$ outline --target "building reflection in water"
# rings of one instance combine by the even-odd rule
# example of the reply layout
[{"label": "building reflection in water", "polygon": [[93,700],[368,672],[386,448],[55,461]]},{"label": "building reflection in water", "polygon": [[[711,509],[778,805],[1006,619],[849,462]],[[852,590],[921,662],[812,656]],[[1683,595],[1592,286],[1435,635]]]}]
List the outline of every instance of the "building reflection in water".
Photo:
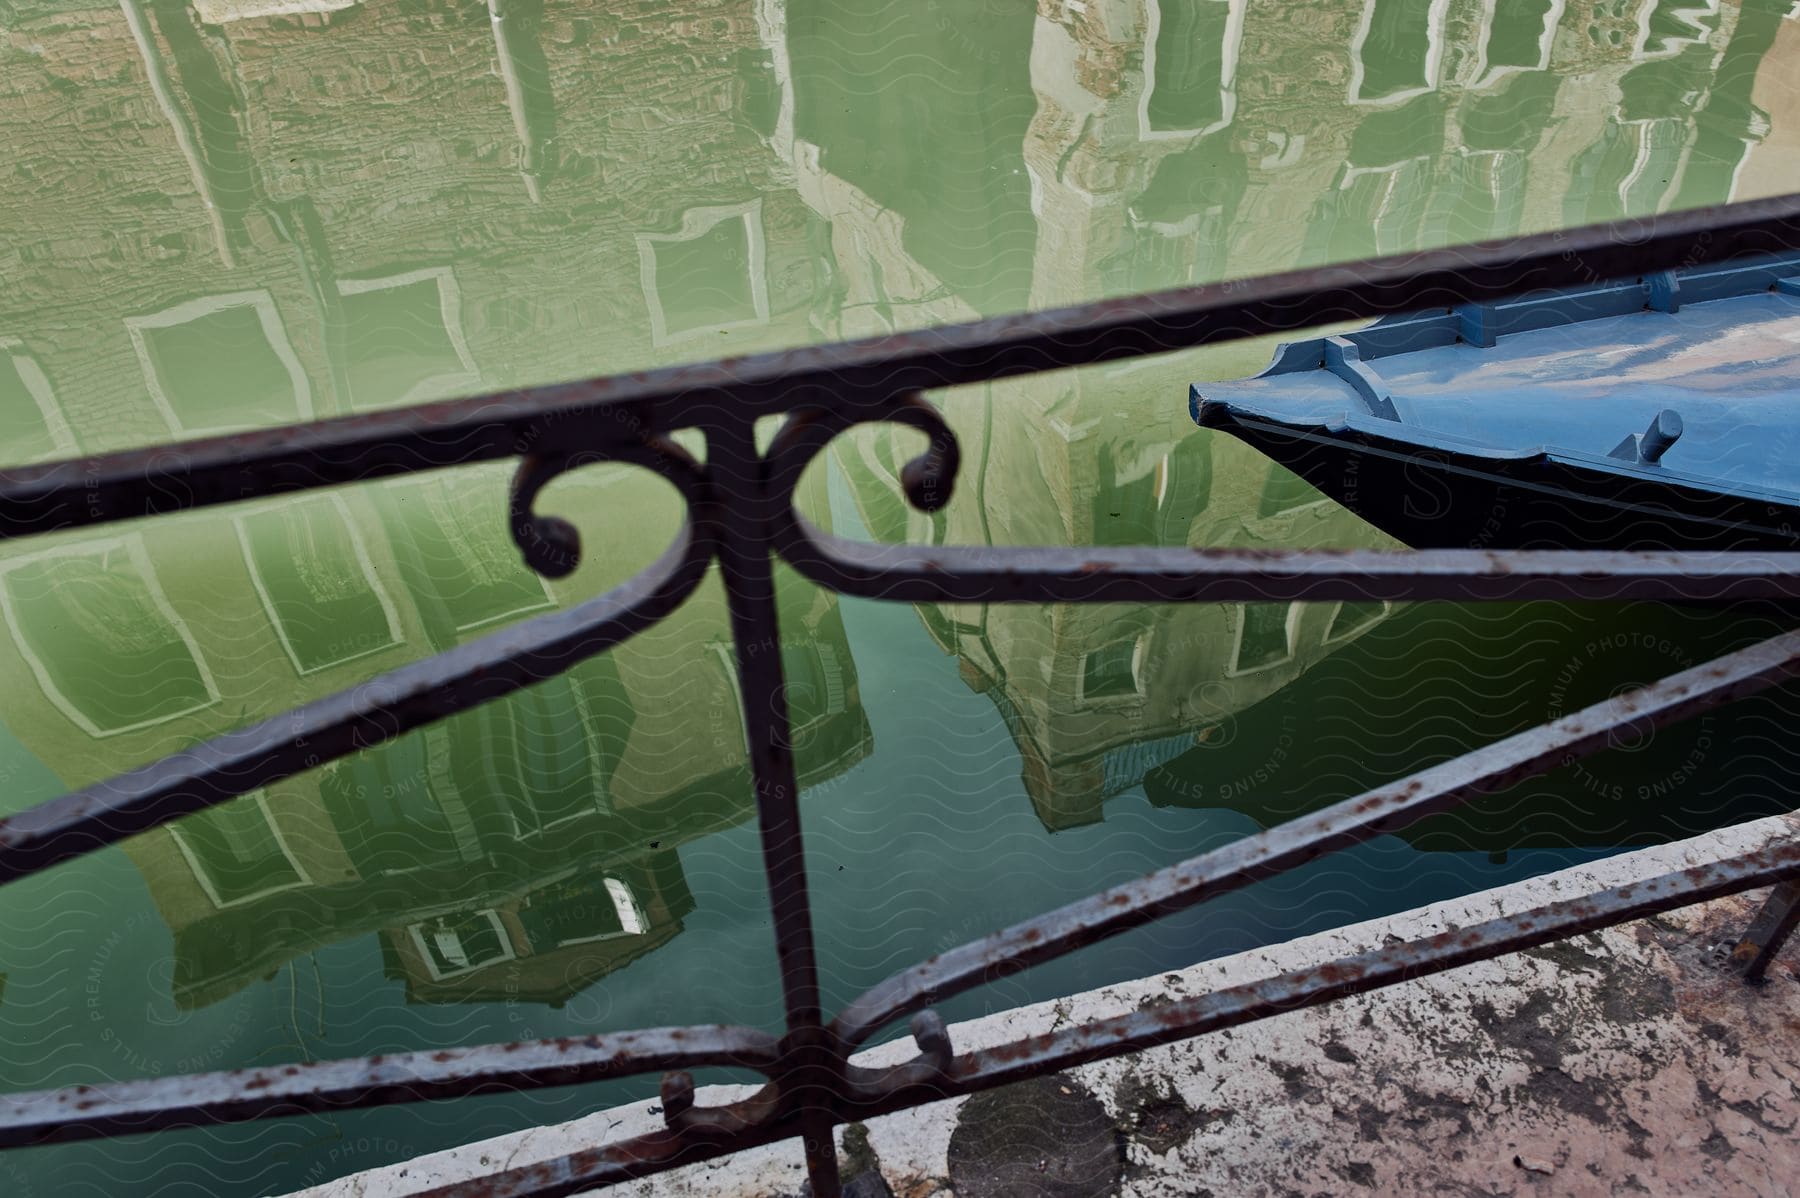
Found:
[{"label": "building reflection in water", "polygon": [[[42,14],[20,0],[0,117],[19,150],[3,197],[12,227],[0,313],[0,458],[31,461],[772,346],[857,335],[1727,199],[1777,187],[1800,125],[1769,49],[1797,40],[1784,1],[1628,0],[1591,7],[1450,0],[1347,0],[1295,9],[1223,0],[933,1],[901,19],[875,0],[734,0],[630,16],[561,0],[491,0],[486,6],[151,0]],[[662,626],[557,680],[135,840],[127,848],[175,936],[177,1002],[202,1007],[326,943],[372,933],[412,1002],[561,1001],[674,937],[693,908],[679,847],[752,815],[723,605],[713,584]],[[525,572],[503,529],[502,473],[475,469],[5,548],[0,589],[6,725],[70,785],[80,785],[594,591],[673,535],[673,502],[654,480],[597,472],[559,484],[555,503],[585,530],[593,565],[564,585]],[[930,519],[901,506],[893,479],[910,442],[883,429],[843,439],[833,457],[861,521],[876,538],[961,544],[1382,545],[1381,536],[1240,445],[1191,429],[1180,401],[1195,372],[1244,373],[1267,353],[1263,345],[970,388],[942,399],[966,446],[960,501]],[[1150,778],[1151,797],[1262,718],[1309,673],[1398,614],[1376,604],[1155,608],[920,607],[929,634],[1004,717],[1035,812],[1052,831],[1100,820],[1106,801]],[[839,777],[874,748],[837,600],[788,581],[785,655],[807,781]],[[823,476],[808,485],[815,519],[828,509]]]},{"label": "building reflection in water", "polygon": [[[1211,736],[1148,772],[1143,785],[1153,806],[1239,811],[1264,828],[1279,824],[1491,742],[1772,635],[1790,621],[1781,610],[1726,612],[1653,603],[1489,606],[1420,603],[1397,609],[1352,651],[1319,664],[1303,681],[1233,715]],[[1395,832],[1420,851],[1483,852],[1498,862],[1520,850],[1615,850],[1683,839],[1707,830],[1792,810],[1792,780],[1800,771],[1800,748],[1786,732],[1792,721],[1792,697],[1776,694],[1753,697],[1645,736],[1622,735],[1604,752]]]},{"label": "building reflection in water", "polygon": [[[1401,0],[1307,9],[1250,9],[1229,0],[1136,0],[1069,11],[1044,5],[1008,63],[1030,61],[1035,113],[1021,145],[995,121],[966,122],[915,97],[911,136],[883,155],[918,147],[906,164],[912,197],[928,196],[945,140],[987,133],[994,178],[1028,177],[1012,208],[1038,219],[1029,297],[1033,307],[1079,302],[1096,293],[1153,289],[1724,200],[1771,125],[1751,94],[1775,92],[1763,63],[1788,5],[1614,5],[1628,32],[1589,26],[1558,2],[1502,7]],[[940,542],[1345,547],[1392,544],[1278,466],[1164,419],[1194,372],[1188,358],[1168,370],[1152,361],[996,384],[944,401],[965,442],[965,481],[975,500],[932,519],[909,513],[894,496],[908,438],[882,430],[838,446],[865,522],[880,539]],[[1176,758],[1204,771],[1207,746],[1231,739],[1239,718],[1392,614],[1386,604],[1294,604],[1172,608],[922,607],[925,623],[970,686],[993,698],[1022,757],[1024,786],[1047,829],[1100,820],[1103,804]],[[840,334],[873,333],[910,305],[922,319],[966,319],[986,310],[983,297],[957,284],[912,226],[946,217],[832,168],[869,149],[850,136],[793,149],[807,200],[831,219],[848,292]],[[859,84],[867,104],[894,93],[914,54],[938,56],[943,28],[887,50],[893,84]],[[839,53],[814,55],[868,68],[854,35],[817,15]],[[795,83],[799,136],[835,134],[829,115],[809,122],[807,80]],[[1262,776],[1299,750],[1292,736],[1260,745]],[[1319,697],[1311,686],[1286,706],[1290,716]],[[834,92],[815,88],[815,105],[829,113]],[[1504,638],[1481,647],[1503,657]]]},{"label": "building reflection in water", "polygon": [[[709,585],[675,616],[628,646],[526,690],[137,838],[125,845],[174,935],[173,989],[179,1007],[206,1006],[307,952],[344,938],[379,932],[385,965],[413,1001],[561,1001],[672,938],[693,906],[677,851],[687,841],[750,819],[754,807],[718,588]],[[274,687],[284,703],[296,686],[321,692],[387,664],[438,649],[585,594],[558,594],[520,564],[492,496],[435,478],[187,521],[186,540],[163,540],[164,530],[11,558],[0,575],[0,603],[41,693],[8,696],[7,725],[62,776],[82,779]],[[790,583],[783,589],[792,629],[783,650],[804,782],[834,778],[867,755],[873,742],[835,600]],[[627,477],[570,500],[564,509],[598,532],[613,502],[653,511],[656,484]],[[193,539],[221,537],[241,556],[197,580],[179,566],[204,560]],[[640,532],[613,524],[589,552],[641,556]]]}]

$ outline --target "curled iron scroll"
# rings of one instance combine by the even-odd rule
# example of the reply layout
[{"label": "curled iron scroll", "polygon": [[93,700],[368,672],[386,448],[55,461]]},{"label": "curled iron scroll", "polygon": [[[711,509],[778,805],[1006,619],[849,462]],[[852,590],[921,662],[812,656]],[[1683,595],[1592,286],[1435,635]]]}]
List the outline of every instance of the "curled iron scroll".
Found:
[{"label": "curled iron scroll", "polygon": [[844,567],[850,563],[830,545],[838,539],[823,532],[793,509],[793,498],[803,472],[836,436],[859,424],[883,422],[902,424],[922,432],[929,439],[925,452],[909,460],[902,469],[900,481],[909,504],[925,514],[941,510],[950,502],[961,461],[961,447],[939,410],[916,391],[899,393],[881,405],[850,411],[809,408],[795,412],[779,432],[766,455],[768,466],[767,487],[779,504],[774,538],[778,553],[800,573],[823,586],[848,593],[859,593]]},{"label": "curled iron scroll", "polygon": [[524,456],[513,478],[509,493],[509,527],[528,567],[547,578],[567,578],[581,562],[582,546],[578,528],[564,517],[537,513],[534,502],[545,487],[560,475],[586,465],[621,462],[639,465],[666,478],[684,498],[690,525],[702,491],[702,469],[690,454],[665,436],[650,436],[640,442],[611,446],[604,452],[587,449]]},{"label": "curled iron scroll", "polygon": [[949,1077],[955,1060],[954,1048],[944,1021],[936,1010],[928,1009],[916,1012],[910,1021],[909,1029],[918,1051],[917,1055],[894,1066],[881,1069],[851,1066],[847,1069],[851,1094],[855,1100],[875,1104],[897,1092],[939,1085]]}]

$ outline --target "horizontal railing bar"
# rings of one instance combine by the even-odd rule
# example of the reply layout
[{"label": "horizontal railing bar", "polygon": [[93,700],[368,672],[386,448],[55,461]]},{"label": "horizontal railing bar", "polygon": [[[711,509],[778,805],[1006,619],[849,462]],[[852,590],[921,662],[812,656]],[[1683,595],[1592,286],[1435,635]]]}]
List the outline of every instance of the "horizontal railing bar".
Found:
[{"label": "horizontal railing bar", "polygon": [[675,543],[645,571],[602,595],[571,608],[541,615],[101,782],[0,819],[0,885],[34,873],[349,754],[546,679],[629,638],[673,611],[700,584],[710,560],[710,545],[685,523]]},{"label": "horizontal railing bar", "polygon": [[1498,741],[1379,788],[949,950],[884,981],[845,1006],[832,1027],[848,1046],[860,1044],[883,1025],[982,984],[998,972],[1008,975],[1402,827],[1599,750],[1623,730],[1643,731],[1671,723],[1800,675],[1800,630],[1783,634]]},{"label": "horizontal railing bar", "polygon": [[[804,576],[847,593],[898,601],[1033,602],[1157,602],[1394,599],[1526,600],[1535,598],[1720,600],[1800,596],[1800,554],[1666,553],[1640,554],[1573,551],[1332,551],[927,547],[863,544],[814,531],[813,546],[828,548],[830,557],[795,554],[791,562]],[[11,816],[0,820],[0,884],[76,857],[530,685],[624,640],[679,605],[706,568],[690,531],[639,579],[570,610],[541,616]]]},{"label": "horizontal railing bar", "polygon": [[658,1130],[615,1143],[497,1172],[476,1179],[446,1184],[417,1192],[409,1198],[570,1198],[596,1189],[675,1168],[699,1164],[751,1148],[800,1136],[800,1128],[766,1128],[757,1126],[723,1139],[697,1140],[666,1130]]},{"label": "horizontal railing bar", "polygon": [[875,1105],[880,1113],[959,1093],[997,1086],[1315,1006],[1611,926],[1800,877],[1800,844],[1785,841],[1729,860],[1700,865],[1401,944],[1395,944],[1236,987],[1149,1006],[1123,1015],[1063,1029],[1018,1043],[979,1050],[954,1059],[945,1083],[891,1094]]},{"label": "horizontal railing bar", "polygon": [[802,536],[781,546],[785,560],[807,579],[837,592],[865,598],[910,602],[998,603],[1207,602],[1378,600],[1518,601],[1535,599],[1711,601],[1800,597],[1800,553],[1591,551],[1585,550],[1383,550],[932,546],[868,543],[828,534],[796,516]]},{"label": "horizontal railing bar", "polygon": [[1473,302],[1800,247],[1800,194],[1328,266],[864,339],[530,389],[0,471],[0,539],[530,453],[546,444],[596,448],[678,429],[746,421],[808,403],[840,407],[884,401],[896,393],[984,381],[1310,327],[1329,322]]},{"label": "horizontal railing bar", "polygon": [[[1391,986],[1606,927],[1800,877],[1800,845],[1783,843],[1731,858],[1549,904],[1525,912],[1331,961],[1207,994],[1146,1006],[1133,1012],[959,1055],[943,1075],[931,1081],[909,1084],[832,1112],[840,1123],[866,1119],[1237,1026]],[[796,1130],[757,1125],[718,1143],[692,1143],[662,1131],[426,1191],[416,1198],[558,1198],[791,1137]]]},{"label": "horizontal railing bar", "polygon": [[[775,1048],[771,1038],[736,1029],[691,1029],[519,1046],[505,1046],[88,1087],[0,1098],[0,1146],[244,1119],[545,1085],[700,1063],[768,1066]],[[1066,1033],[1034,1047],[990,1051],[955,1065],[951,1077],[959,1092],[1167,1041],[1366,989],[1635,916],[1631,888],[1605,901],[1561,904],[1554,919],[1587,921],[1559,931],[1556,924],[1521,916],[1484,926],[1478,937],[1435,938],[1415,960],[1391,950],[1293,976]],[[1348,806],[1365,829],[1384,830],[1443,806],[1445,790],[1423,785],[1434,774],[1469,771],[1472,784],[1492,789],[1551,760],[1597,746],[1621,725],[1651,726],[1791,675],[1800,656],[1800,633],[1793,632],[1510,739],[1542,738],[1529,754],[1507,753],[1505,741],[1404,783],[1321,814],[1329,824]],[[1794,845],[1768,850],[1755,877],[1689,870],[1677,880],[1696,887],[1746,888],[1800,872]],[[630,1176],[662,1167],[641,1145],[616,1160],[618,1145],[602,1154],[605,1166],[568,1174],[570,1186]],[[1260,845],[1233,872],[1274,871],[1300,863],[1294,850],[1322,851],[1323,837],[1294,846],[1286,859]],[[1687,901],[1658,883],[1641,884],[1639,902],[1663,910]],[[686,1159],[699,1159],[703,1148],[665,1131],[653,1143]],[[749,1128],[704,1149],[704,1155],[734,1151],[763,1136]],[[1121,888],[1079,905],[1113,906]],[[674,1049],[677,1037],[692,1034],[696,1041]],[[1208,856],[1217,859],[1245,846],[1241,844]]]},{"label": "horizontal railing bar", "polygon": [[[567,1193],[818,1129],[821,1120],[860,1117],[1262,1017],[1799,873],[1793,845],[1740,859],[1748,872],[1690,870],[1636,901],[1621,887],[1598,906],[1565,903],[1462,933],[1382,950],[1304,972],[960,1058],[939,1083],[840,1091],[828,1061],[895,1019],[979,984],[994,971],[1024,968],[1399,827],[1603,747],[1618,731],[1653,728],[1800,674],[1800,633],[1791,633],[1617,697],[1320,812],[950,951],[886,981],[849,1005],[797,1074],[761,1032],[695,1028],[128,1082],[0,1098],[0,1146],[515,1089],[698,1064],[740,1064],[774,1076],[754,1103],[669,1116],[678,1127],[468,1185],[471,1192]],[[749,441],[749,421],[805,406],[890,420],[896,395],[1308,327],[1350,317],[1436,308],[1800,246],[1800,194],[1770,200],[1309,270],[839,344],[495,395],[0,472],[0,539],[504,457],[593,451],[649,465],[654,434],[695,427]],[[1171,602],[1298,599],[1791,598],[1800,593],[1800,555],[1277,552],[874,546],[843,540],[792,521],[771,542],[809,577],[847,593],[911,602]],[[596,600],[519,625],[0,821],[0,883],[66,860],[552,676],[663,618],[696,587],[733,512],[699,498],[714,485],[765,487],[768,478],[706,483],[690,468],[673,481],[689,501],[691,522],[652,568]],[[826,1108],[794,1108],[786,1087],[802,1073]],[[515,511],[515,530],[545,531]],[[706,1043],[674,1046],[690,1032]]]},{"label": "horizontal railing bar", "polygon": [[346,1109],[553,1087],[646,1073],[713,1066],[771,1071],[780,1057],[777,1037],[757,1029],[718,1025],[700,1025],[382,1055],[361,1058],[60,1088],[53,1090],[0,1095],[0,1149]]}]

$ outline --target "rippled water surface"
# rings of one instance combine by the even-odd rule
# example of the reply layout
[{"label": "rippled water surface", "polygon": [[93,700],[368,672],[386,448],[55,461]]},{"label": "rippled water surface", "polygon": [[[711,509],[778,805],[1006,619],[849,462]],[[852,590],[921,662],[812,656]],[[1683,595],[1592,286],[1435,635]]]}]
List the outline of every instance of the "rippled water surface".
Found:
[{"label": "rippled water surface", "polygon": [[[1233,0],[683,0],[369,0],[0,0],[0,462],[19,463],[887,330],[1792,190],[1800,178],[1800,29],[1789,0],[1336,0],[1288,5]],[[0,891],[0,1086],[15,1089],[678,1022],[780,1023],[780,999],[721,589],[714,578],[669,621],[559,679]],[[779,578],[825,991],[832,1007],[921,957],[1768,634],[1774,613],[1614,606],[917,607],[844,600]],[[677,499],[648,475],[595,466],[560,479],[543,503],[582,527],[587,564],[557,583],[527,573],[507,536],[504,468],[480,467],[10,544],[0,558],[0,810],[12,811],[603,589],[645,565],[676,532]],[[910,433],[844,437],[804,485],[810,514],[843,535],[957,544],[1390,545],[1381,534],[1236,442],[1192,428],[1185,385],[1258,370],[1272,346],[1262,341],[937,395],[965,444],[957,498],[936,518],[907,511],[892,482]],[[1789,807],[1793,790],[1792,699],[1746,702],[950,1003],[951,1018],[1169,968]],[[5,1194],[273,1193],[648,1092],[652,1080],[0,1155]]]}]

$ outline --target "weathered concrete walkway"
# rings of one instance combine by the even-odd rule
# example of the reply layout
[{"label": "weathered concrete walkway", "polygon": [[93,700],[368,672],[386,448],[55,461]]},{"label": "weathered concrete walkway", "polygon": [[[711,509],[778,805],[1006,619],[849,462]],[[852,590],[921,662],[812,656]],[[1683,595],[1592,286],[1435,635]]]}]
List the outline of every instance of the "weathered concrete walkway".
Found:
[{"label": "weathered concrete walkway", "polygon": [[[1800,942],[1781,959],[1765,985],[1749,988],[1722,969],[1723,952],[1747,922],[1759,893],[1635,924],[973,1098],[948,1101],[844,1130],[845,1173],[863,1194],[990,1196],[1123,1194],[1774,1195],[1800,1193]],[[1386,919],[953,1027],[958,1049],[1045,1031],[1060,1022],[1109,1014],[1159,996],[1228,985],[1373,947],[1391,936],[1420,936],[1800,835],[1800,817],[1770,819]],[[449,1180],[634,1134],[657,1123],[647,1103],[370,1172],[308,1192],[313,1195],[404,1195]],[[632,1195],[799,1194],[805,1181],[796,1145],[781,1145],[614,1189]],[[910,1056],[910,1041],[872,1051],[868,1063]],[[723,1087],[700,1098],[718,1102],[736,1093]]]}]

